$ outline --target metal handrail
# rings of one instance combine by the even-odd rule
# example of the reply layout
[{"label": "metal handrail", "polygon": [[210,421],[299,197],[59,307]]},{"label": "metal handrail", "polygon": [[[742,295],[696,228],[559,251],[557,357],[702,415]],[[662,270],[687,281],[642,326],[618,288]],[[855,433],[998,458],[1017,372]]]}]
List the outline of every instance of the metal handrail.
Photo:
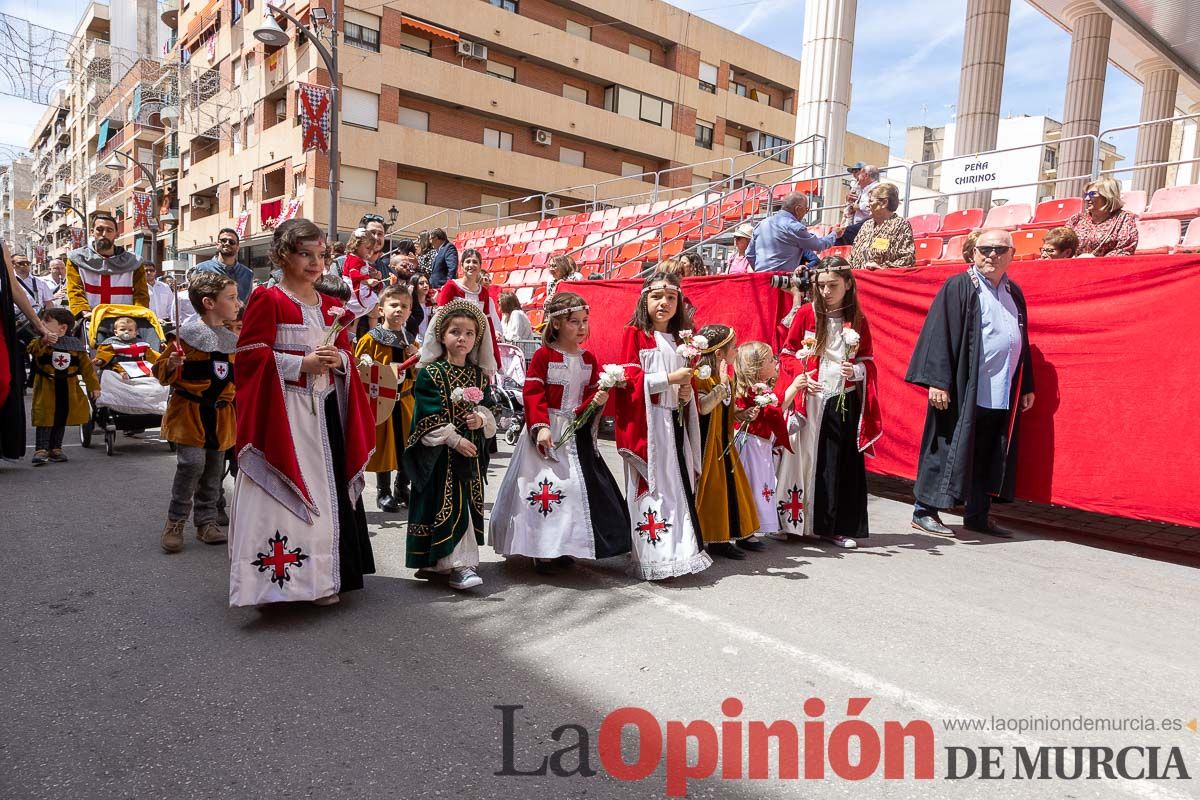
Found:
[{"label": "metal handrail", "polygon": [[1167,162],[1159,162],[1136,165],[1128,167],[1116,167],[1106,170],[1101,171],[1100,175],[1123,173],[1162,167],[1178,166],[1190,164],[1200,164],[1200,156],[1191,158]]},{"label": "metal handrail", "polygon": [[[1093,153],[1092,170],[1093,179],[1098,178],[1102,173],[1100,169],[1100,151],[1099,144],[1104,137],[1112,133],[1171,123],[1193,119],[1200,119],[1200,112],[1173,117],[1121,126],[1114,127],[1102,130],[1095,138],[1097,143]],[[1167,166],[1164,164],[1134,165],[1137,166]]]}]

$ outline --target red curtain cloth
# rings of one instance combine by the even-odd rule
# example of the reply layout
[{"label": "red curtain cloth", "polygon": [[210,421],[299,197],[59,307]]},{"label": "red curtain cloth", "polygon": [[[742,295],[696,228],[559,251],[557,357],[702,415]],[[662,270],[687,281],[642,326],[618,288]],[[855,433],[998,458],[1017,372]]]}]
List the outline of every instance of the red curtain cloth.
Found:
[{"label": "red curtain cloth", "polygon": [[[1200,526],[1200,507],[1191,494],[1200,470],[1196,465],[1200,444],[1200,364],[1188,325],[1200,318],[1200,255],[1019,263],[1009,271],[1027,298],[1037,402],[1023,420],[1017,490],[1019,498],[1128,517]],[[872,326],[885,431],[867,468],[880,474],[914,478],[927,401],[925,390],[904,383],[903,377],[928,306],[944,280],[960,267],[928,267],[914,270],[856,273],[862,306]],[[756,339],[777,344],[777,320],[790,306],[790,296],[769,287],[766,275],[687,279],[684,292],[696,308],[696,329],[708,321],[734,325],[740,343]],[[586,296],[591,306],[591,348],[604,364],[618,360],[621,330],[632,314],[641,284],[630,281],[592,281],[563,287]]]}]

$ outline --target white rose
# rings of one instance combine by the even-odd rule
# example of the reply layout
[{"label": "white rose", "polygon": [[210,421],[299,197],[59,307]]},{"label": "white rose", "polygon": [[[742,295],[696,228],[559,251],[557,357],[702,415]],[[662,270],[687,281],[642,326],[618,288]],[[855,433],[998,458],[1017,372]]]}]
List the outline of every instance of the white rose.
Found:
[{"label": "white rose", "polygon": [[711,377],[712,372],[711,368],[707,365],[701,365],[697,371],[697,375],[700,379],[705,380]]},{"label": "white rose", "polygon": [[707,338],[701,335],[695,335],[692,340],[692,344],[696,347],[702,350],[707,348],[709,345]]}]

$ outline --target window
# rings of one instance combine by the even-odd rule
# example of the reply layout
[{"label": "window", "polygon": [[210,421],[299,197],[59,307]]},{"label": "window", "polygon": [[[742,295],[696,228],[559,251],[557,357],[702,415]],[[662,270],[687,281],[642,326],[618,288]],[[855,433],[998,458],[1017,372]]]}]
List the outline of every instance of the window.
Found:
[{"label": "window", "polygon": [[250,80],[252,70],[255,60],[254,53],[247,53],[244,58],[243,63],[243,80],[247,82]]},{"label": "window", "polygon": [[629,43],[628,50],[629,55],[646,62],[651,62],[651,53],[649,49],[632,43]]},{"label": "window", "polygon": [[427,112],[401,107],[399,109],[399,125],[423,131],[428,131],[429,116]]},{"label": "window", "polygon": [[793,113],[794,96],[790,95],[784,99],[782,108],[784,112],[789,113]]},{"label": "window", "polygon": [[704,91],[715,94],[717,81],[718,71],[717,66],[701,61],[699,65],[699,88]]},{"label": "window", "polygon": [[560,146],[559,162],[580,167],[584,167],[585,156],[585,152],[569,148]]},{"label": "window", "polygon": [[240,153],[244,147],[244,142],[241,130],[241,126],[238,124],[233,124],[231,127],[232,149],[234,154]]},{"label": "window", "polygon": [[1046,147],[1044,157],[1044,169],[1048,171],[1057,169],[1057,153],[1056,149]]},{"label": "window", "polygon": [[663,122],[663,101],[648,95],[641,95],[640,120],[662,126]]},{"label": "window", "polygon": [[743,144],[742,139],[735,135],[730,134],[726,134],[724,138],[724,146],[734,150],[741,151]]},{"label": "window", "polygon": [[[763,151],[773,151],[788,147],[791,143],[790,141],[767,133],[759,133],[758,140],[758,150]],[[788,155],[785,153],[780,152],[771,154],[770,157],[776,160],[786,162]]]},{"label": "window", "polygon": [[486,61],[486,72],[490,75],[511,82],[516,82],[515,73],[515,67],[490,60]]},{"label": "window", "polygon": [[294,191],[293,193],[296,198],[302,198],[306,193],[307,184],[306,175],[304,169],[300,169],[294,172]]},{"label": "window", "polygon": [[644,171],[641,165],[629,162],[622,162],[621,167],[621,173],[622,177],[631,177],[640,176]]},{"label": "window", "polygon": [[500,218],[509,216],[510,212],[510,202],[508,198],[481,194],[480,203],[480,213],[490,216],[494,214]]},{"label": "window", "polygon": [[376,171],[368,169],[344,165],[339,167],[341,182],[341,195],[349,199],[364,201],[374,204],[376,200]]},{"label": "window", "polygon": [[342,90],[342,121],[349,124],[374,130],[378,128],[378,115],[379,95],[374,93],[344,86]]},{"label": "window", "polygon": [[605,109],[633,119],[637,119],[670,128],[673,108],[671,103],[648,95],[644,95],[622,86],[610,86],[605,89]]},{"label": "window", "polygon": [[740,96],[747,97],[747,90],[745,85],[731,80],[730,83],[730,91]]},{"label": "window", "polygon": [[430,56],[432,47],[431,41],[406,32],[401,31],[400,43],[401,49]]},{"label": "window", "polygon": [[513,13],[518,13],[518,4],[517,0],[490,0],[491,5],[506,11]]},{"label": "window", "polygon": [[264,200],[277,198],[283,196],[285,192],[285,173],[283,168],[279,167],[263,175],[262,184],[262,197]]},{"label": "window", "polygon": [[702,121],[697,121],[695,128],[695,143],[702,148],[711,150],[713,147],[713,125]]},{"label": "window", "polygon": [[753,94],[754,99],[759,102],[768,106],[771,106],[771,99],[768,93],[762,90],[754,89]]},{"label": "window", "polygon": [[255,117],[252,115],[245,118],[243,125],[243,130],[246,147],[249,148],[255,146],[256,142],[256,132]]},{"label": "window", "polygon": [[510,151],[512,150],[512,137],[511,133],[485,128],[483,138],[483,142],[485,146]]},{"label": "window", "polygon": [[397,198],[402,201],[420,204],[426,204],[427,187],[426,183],[409,179],[397,178],[396,184]]},{"label": "window", "polygon": [[376,52],[380,52],[380,38],[379,34],[380,18],[354,9],[345,9],[344,39],[347,44],[360,48]]},{"label": "window", "polygon": [[591,40],[591,27],[571,20],[566,20],[565,25],[565,29],[568,34],[576,36],[583,39]]},{"label": "window", "polygon": [[232,78],[234,86],[240,86],[243,78],[242,62],[240,57],[236,57],[232,60],[231,67]]},{"label": "window", "polygon": [[563,84],[562,94],[565,98],[582,103],[587,104],[588,100],[588,93],[586,89],[581,88],[568,84]]}]

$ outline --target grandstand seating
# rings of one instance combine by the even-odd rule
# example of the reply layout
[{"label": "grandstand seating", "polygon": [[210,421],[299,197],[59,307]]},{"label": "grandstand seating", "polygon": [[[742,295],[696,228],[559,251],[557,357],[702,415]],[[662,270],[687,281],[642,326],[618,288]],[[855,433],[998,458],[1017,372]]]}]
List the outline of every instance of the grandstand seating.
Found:
[{"label": "grandstand seating", "polygon": [[935,258],[932,263],[935,265],[944,265],[963,264],[964,260],[962,250],[966,235],[965,234],[952,237],[946,244],[945,250],[940,258]]},{"label": "grandstand seating", "polygon": [[937,232],[941,226],[941,216],[935,213],[912,216],[908,218],[915,239],[919,239],[930,235]]},{"label": "grandstand seating", "polygon": [[970,208],[947,213],[943,219],[940,231],[944,238],[949,238],[960,235],[964,235],[981,226],[984,219],[984,210],[976,208]]},{"label": "grandstand seating", "polygon": [[1022,225],[1021,229],[1036,228],[1050,228],[1064,225],[1069,218],[1082,211],[1082,198],[1066,198],[1065,199],[1044,201],[1038,204],[1030,221]]},{"label": "grandstand seating", "polygon": [[915,250],[916,266],[924,266],[928,265],[933,261],[941,257],[944,241],[939,237],[924,237],[915,239]]},{"label": "grandstand seating", "polygon": [[1146,210],[1146,192],[1141,190],[1130,190],[1122,193],[1122,204],[1124,209],[1135,215],[1139,216]]},{"label": "grandstand seating", "polygon": [[1152,197],[1149,205],[1140,216],[1141,220],[1171,219],[1192,219],[1200,214],[1200,185],[1185,185],[1179,186],[1165,187],[1157,190]]},{"label": "grandstand seating", "polygon": [[1157,219],[1155,220],[1139,220],[1137,224],[1139,240],[1136,252],[1140,255],[1173,253],[1179,243],[1181,234],[1181,222],[1177,219]]},{"label": "grandstand seating", "polygon": [[989,210],[982,225],[983,228],[996,228],[1013,231],[1023,226],[1030,221],[1032,214],[1029,204],[1015,203],[1010,203],[994,207]]},{"label": "grandstand seating", "polygon": [[1015,248],[1015,260],[1032,260],[1040,257],[1040,250],[1047,234],[1048,230],[1043,228],[1019,230],[1012,234]]},{"label": "grandstand seating", "polygon": [[1200,252],[1200,216],[1190,222],[1188,226],[1178,251],[1190,253]]}]

